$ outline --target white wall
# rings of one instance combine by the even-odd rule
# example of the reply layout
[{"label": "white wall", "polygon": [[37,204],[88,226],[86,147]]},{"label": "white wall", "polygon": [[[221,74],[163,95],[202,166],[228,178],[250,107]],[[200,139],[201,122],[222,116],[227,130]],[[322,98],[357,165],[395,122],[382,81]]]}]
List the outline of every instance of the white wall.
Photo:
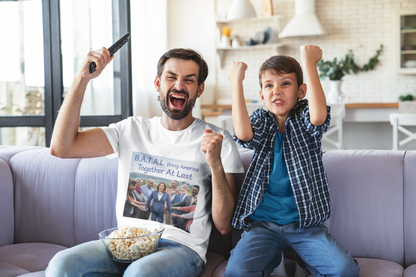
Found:
[{"label": "white wall", "polygon": [[[384,51],[380,57],[380,63],[374,71],[345,76],[341,89],[348,96],[348,102],[396,102],[399,95],[408,93],[416,95],[416,75],[396,75],[395,70],[395,9],[416,9],[416,0],[316,0],[315,5],[316,13],[327,32],[325,36],[315,36],[299,38],[288,38],[280,40],[288,45],[281,53],[292,56],[300,61],[299,48],[302,44],[317,44],[324,50],[323,60],[331,60],[335,57],[343,57],[350,49],[354,51],[356,62],[361,65],[368,62],[368,58],[374,55],[380,44],[384,44]],[[231,98],[229,83],[226,77],[228,64],[233,61],[241,60],[248,63],[249,67],[244,84],[246,97],[257,99],[259,87],[257,73],[262,62],[267,58],[278,53],[272,50],[246,50],[242,51],[235,51],[230,55],[226,56],[223,69],[217,62],[217,78],[216,99]],[[273,13],[284,16],[283,25],[284,27],[294,14],[294,6],[295,0],[273,0]],[[232,0],[216,0],[216,15],[223,18],[227,12]],[[251,0],[259,16],[261,12],[262,0]],[[253,37],[259,29],[255,26],[251,30]],[[327,82],[323,82],[324,89],[327,89]],[[251,29],[251,24],[246,26]]]},{"label": "white wall", "polygon": [[208,104],[214,102],[215,88],[215,66],[216,61],[215,40],[215,9],[214,0],[168,0],[168,49],[181,47],[194,49],[201,53],[208,65],[209,71],[208,77],[205,83],[205,90],[197,104],[194,111],[195,116],[200,117],[200,111],[199,104]]}]

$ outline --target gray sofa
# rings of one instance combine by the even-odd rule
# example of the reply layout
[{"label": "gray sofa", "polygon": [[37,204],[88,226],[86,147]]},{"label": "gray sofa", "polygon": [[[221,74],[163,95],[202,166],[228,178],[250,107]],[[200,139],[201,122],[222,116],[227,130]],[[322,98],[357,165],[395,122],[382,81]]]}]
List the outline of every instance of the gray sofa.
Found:
[{"label": "gray sofa", "polygon": [[[69,159],[61,159],[51,156],[48,148],[28,147],[4,147],[0,148],[0,277],[19,276],[33,277],[44,276],[44,271],[51,257],[60,250],[91,240],[95,240],[99,231],[116,225],[115,202],[117,175],[117,158]],[[328,177],[333,210],[333,215],[326,223],[332,235],[350,251],[361,265],[361,276],[393,277],[397,276],[416,277],[416,151],[361,151],[343,150],[324,153],[324,163]],[[230,234],[223,236],[214,228],[211,235],[207,264],[201,276],[224,276],[225,266],[230,251],[240,238],[241,230],[235,230]],[[294,266],[294,253],[287,251],[285,255],[286,270],[289,276],[293,276]],[[246,170],[253,152],[240,149],[240,155]],[[238,189],[244,177],[241,173],[237,178]]]}]

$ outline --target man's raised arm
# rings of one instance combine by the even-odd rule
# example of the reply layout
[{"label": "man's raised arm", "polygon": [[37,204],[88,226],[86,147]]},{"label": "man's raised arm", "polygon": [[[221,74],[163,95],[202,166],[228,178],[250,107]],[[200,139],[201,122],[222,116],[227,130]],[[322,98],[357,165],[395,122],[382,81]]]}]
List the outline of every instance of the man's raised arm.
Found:
[{"label": "man's raised arm", "polygon": [[236,200],[237,198],[234,178],[234,174],[230,173],[225,173],[220,156],[221,152],[223,136],[220,134],[213,133],[212,130],[206,129],[201,144],[201,149],[206,155],[206,160],[212,171],[212,216],[214,224],[219,232],[224,235],[231,232],[233,228],[231,224],[236,204]]},{"label": "man's raised arm", "polygon": [[[105,134],[100,128],[96,128],[81,132],[78,131],[80,118],[80,111],[82,102],[86,88],[90,80],[99,76],[106,66],[112,59],[108,50],[104,47],[96,51],[90,51],[75,75],[72,85],[65,98],[59,112],[53,132],[50,149],[51,154],[59,157],[72,158],[94,157],[107,155],[114,152]],[[89,67],[92,62],[95,62],[97,66],[95,72],[89,74]]]}]

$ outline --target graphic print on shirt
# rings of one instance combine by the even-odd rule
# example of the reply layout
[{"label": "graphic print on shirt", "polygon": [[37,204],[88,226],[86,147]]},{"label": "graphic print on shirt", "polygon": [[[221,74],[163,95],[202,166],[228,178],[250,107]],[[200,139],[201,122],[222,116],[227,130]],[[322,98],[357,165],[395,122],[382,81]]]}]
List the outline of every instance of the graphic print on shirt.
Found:
[{"label": "graphic print on shirt", "polygon": [[[198,201],[198,195],[200,191],[204,176],[204,165],[198,163],[146,154],[141,152],[133,152],[132,156],[124,209],[123,216],[155,221],[171,225],[188,232],[192,229],[192,225]],[[172,182],[178,184],[177,193],[172,193]]]}]

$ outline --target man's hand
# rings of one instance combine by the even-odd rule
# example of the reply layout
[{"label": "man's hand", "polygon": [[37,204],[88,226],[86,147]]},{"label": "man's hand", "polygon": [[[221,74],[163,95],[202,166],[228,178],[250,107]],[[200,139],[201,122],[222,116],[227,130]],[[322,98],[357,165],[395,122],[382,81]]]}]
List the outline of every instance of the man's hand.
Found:
[{"label": "man's hand", "polygon": [[300,48],[301,60],[303,65],[306,65],[311,64],[315,66],[322,58],[322,51],[318,46],[312,45],[302,45]]},{"label": "man's hand", "polygon": [[246,71],[248,67],[247,64],[246,64],[242,62],[234,62],[230,64],[227,77],[232,83],[235,82],[242,82],[245,78],[245,71]]},{"label": "man's hand", "polygon": [[210,129],[206,129],[201,144],[201,149],[206,155],[206,160],[208,164],[211,168],[219,166],[222,166],[221,158],[220,154],[221,154],[222,143],[223,137],[221,134],[212,133],[214,132]]},{"label": "man's hand", "polygon": [[[110,52],[104,47],[103,47],[98,50],[90,51],[87,56],[84,60],[81,66],[78,70],[77,75],[82,78],[92,79],[98,77],[107,65],[107,64],[111,62],[114,57],[114,55],[110,57]],[[96,70],[91,74],[89,71],[90,64],[93,62],[97,63],[96,64]]]}]

